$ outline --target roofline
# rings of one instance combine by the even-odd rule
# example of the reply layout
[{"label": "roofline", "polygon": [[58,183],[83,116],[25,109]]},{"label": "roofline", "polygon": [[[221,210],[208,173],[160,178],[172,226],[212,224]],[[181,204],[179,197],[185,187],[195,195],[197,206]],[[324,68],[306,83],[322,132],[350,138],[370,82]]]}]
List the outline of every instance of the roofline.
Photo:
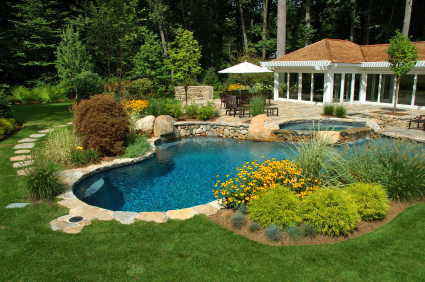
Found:
[{"label": "roofline", "polygon": [[[390,66],[389,62],[361,62],[361,67],[366,68],[377,68],[388,67]],[[425,67],[425,61],[423,60],[421,61],[417,61],[416,65],[413,67]]]},{"label": "roofline", "polygon": [[272,67],[291,66],[328,66],[333,62],[329,61],[270,61],[268,62],[260,62],[261,66],[264,67]]}]

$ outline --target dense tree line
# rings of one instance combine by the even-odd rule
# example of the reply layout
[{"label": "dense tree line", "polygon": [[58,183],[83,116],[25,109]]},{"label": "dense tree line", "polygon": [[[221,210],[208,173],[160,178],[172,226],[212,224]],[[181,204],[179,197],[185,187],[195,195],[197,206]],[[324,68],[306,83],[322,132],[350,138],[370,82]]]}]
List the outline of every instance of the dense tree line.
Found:
[{"label": "dense tree line", "polygon": [[[32,85],[74,78],[88,72],[109,80],[138,79],[148,79],[154,89],[170,83],[172,75],[171,70],[164,61],[169,57],[168,47],[175,40],[179,27],[192,32],[201,49],[202,56],[199,62],[203,71],[198,78],[199,83],[204,78],[215,78],[211,74],[242,59],[267,60],[275,57],[278,34],[278,6],[285,0],[90,0],[10,0],[0,2],[0,85]],[[287,0],[285,10],[286,25],[284,54],[326,38],[350,40],[358,44],[372,44],[387,43],[397,30],[406,30],[406,6],[411,5],[407,26],[412,41],[425,40],[425,25],[421,19],[425,12],[425,4],[418,0]]]}]

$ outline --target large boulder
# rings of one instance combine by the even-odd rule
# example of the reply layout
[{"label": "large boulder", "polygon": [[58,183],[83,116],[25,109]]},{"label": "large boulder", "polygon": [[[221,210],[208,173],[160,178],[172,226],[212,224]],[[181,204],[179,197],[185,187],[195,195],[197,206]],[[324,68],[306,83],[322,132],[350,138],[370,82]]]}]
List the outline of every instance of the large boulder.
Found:
[{"label": "large boulder", "polygon": [[268,118],[266,114],[262,114],[254,117],[253,117],[250,125],[248,131],[248,135],[247,139],[249,140],[256,141],[275,141],[278,139],[277,135],[273,133],[274,131],[279,130],[279,125],[272,120],[273,119]]},{"label": "large boulder", "polygon": [[152,133],[154,128],[155,117],[153,115],[149,115],[136,121],[135,124],[135,129],[136,131],[140,131],[148,133]]},{"label": "large boulder", "polygon": [[174,125],[176,122],[173,117],[172,117],[168,115],[161,115],[156,118],[154,125],[154,133],[155,137],[160,137],[162,138],[160,139],[171,140],[178,138],[179,136],[178,130]]},{"label": "large boulder", "polygon": [[368,127],[372,129],[376,134],[380,134],[382,132],[381,128],[379,124],[379,121],[375,119],[371,119],[373,120],[370,120],[366,123],[366,127]]},{"label": "large boulder", "polygon": [[316,131],[315,138],[319,140],[321,140],[327,142],[327,144],[335,144],[339,142],[339,141],[342,137],[339,131]]}]

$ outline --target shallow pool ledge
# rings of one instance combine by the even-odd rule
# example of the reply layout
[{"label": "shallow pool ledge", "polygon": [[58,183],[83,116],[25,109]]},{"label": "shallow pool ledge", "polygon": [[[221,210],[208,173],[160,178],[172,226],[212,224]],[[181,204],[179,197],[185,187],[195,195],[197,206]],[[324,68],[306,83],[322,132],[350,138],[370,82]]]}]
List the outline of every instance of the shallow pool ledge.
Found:
[{"label": "shallow pool ledge", "polygon": [[[152,138],[147,140],[151,143],[151,150],[146,153],[141,157],[137,158],[132,158],[116,159],[110,162],[104,162],[84,168],[71,169],[63,171],[63,179],[67,186],[67,190],[56,198],[62,199],[58,203],[63,206],[69,208],[69,214],[60,217],[51,221],[50,226],[53,231],[62,230],[66,233],[74,234],[79,232],[86,226],[91,224],[94,219],[103,220],[116,220],[123,224],[131,224],[138,220],[147,221],[153,221],[159,223],[163,223],[168,221],[168,219],[174,219],[183,220],[188,219],[198,214],[212,215],[223,207],[218,200],[206,204],[184,209],[174,210],[170,210],[166,212],[142,212],[138,213],[134,212],[117,211],[113,211],[89,205],[80,200],[73,194],[72,190],[77,183],[90,176],[105,170],[143,161],[153,157],[155,153],[155,146],[160,138]],[[77,218],[81,220],[77,222],[72,222]]]}]

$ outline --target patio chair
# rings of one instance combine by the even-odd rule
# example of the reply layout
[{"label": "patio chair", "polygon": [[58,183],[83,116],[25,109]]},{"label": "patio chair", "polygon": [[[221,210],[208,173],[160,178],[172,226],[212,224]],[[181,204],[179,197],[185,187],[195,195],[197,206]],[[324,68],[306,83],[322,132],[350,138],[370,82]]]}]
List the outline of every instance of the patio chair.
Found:
[{"label": "patio chair", "polygon": [[233,110],[233,114],[235,118],[237,112],[238,114],[239,112],[239,117],[245,116],[246,111],[247,112],[249,117],[250,115],[249,110],[245,108],[239,107],[238,108],[237,101],[237,100],[235,96],[226,96],[225,99],[225,106],[226,112],[225,114],[229,113],[229,115],[231,115]]},{"label": "patio chair", "polygon": [[225,105],[225,99],[226,95],[225,92],[221,92],[220,94],[219,92],[221,103],[220,107],[222,108],[223,104]]},{"label": "patio chair", "polygon": [[409,122],[409,130],[411,126],[411,123],[417,123],[417,127],[419,128],[419,126],[422,122],[424,129],[425,132],[425,115],[421,115],[420,114],[419,119],[411,120]]},{"label": "patio chair", "polygon": [[240,106],[249,104],[250,102],[250,92],[249,94],[248,90],[242,90],[240,96],[240,104],[239,104]]},{"label": "patio chair", "polygon": [[262,94],[264,98],[269,100],[269,105],[271,105],[271,99],[273,98],[273,94],[271,90],[264,90],[266,91],[262,91]]}]

